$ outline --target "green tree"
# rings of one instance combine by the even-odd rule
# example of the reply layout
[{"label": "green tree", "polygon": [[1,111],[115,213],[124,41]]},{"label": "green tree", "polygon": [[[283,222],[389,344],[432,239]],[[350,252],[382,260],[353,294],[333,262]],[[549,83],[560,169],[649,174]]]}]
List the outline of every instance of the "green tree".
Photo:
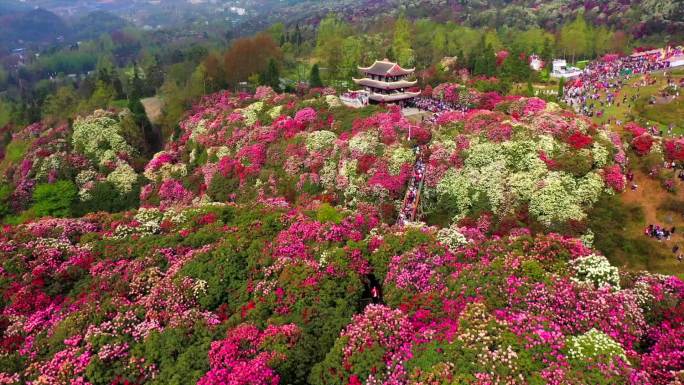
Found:
[{"label": "green tree", "polygon": [[318,64],[314,64],[311,69],[309,77],[309,86],[313,88],[322,87],[324,86],[320,76]]},{"label": "green tree", "polygon": [[204,64],[199,64],[192,73],[189,79],[186,84],[186,91],[185,95],[188,100],[193,101],[198,99],[203,95],[207,94],[207,88],[208,78],[206,70],[203,65]]},{"label": "green tree", "polygon": [[59,87],[55,93],[48,96],[45,101],[42,110],[42,115],[44,119],[64,120],[73,117],[75,109],[79,102],[79,98],[72,86],[68,85]]},{"label": "green tree", "polygon": [[592,38],[590,39],[592,51],[593,55],[597,56],[602,55],[606,53],[610,50],[610,41],[611,43],[613,33],[604,26],[600,27],[592,30]]},{"label": "green tree", "polygon": [[491,46],[494,52],[501,51],[504,47],[504,45],[500,39],[496,31],[494,30],[488,30],[483,34],[484,44],[487,45]]},{"label": "green tree", "polygon": [[563,96],[564,94],[565,78],[561,78],[559,82],[558,91],[558,99],[560,100]]},{"label": "green tree", "polygon": [[120,123],[120,131],[126,142],[130,144],[137,149],[139,154],[147,154],[150,149],[156,149],[159,144],[159,139],[154,132],[152,125],[149,120],[145,108],[139,98],[134,100],[130,100],[128,104],[129,114],[123,114]]},{"label": "green tree", "polygon": [[8,76],[7,72],[4,68],[0,67],[0,89],[3,89],[7,84]]},{"label": "green tree", "polygon": [[146,75],[146,81],[150,90],[156,92],[160,88],[163,83],[164,79],[164,71],[160,62],[159,58],[155,56],[150,60],[144,68]]},{"label": "green tree", "polygon": [[589,36],[589,29],[582,13],[579,13],[575,19],[575,20],[563,26],[560,33],[559,47],[564,51],[564,53],[572,56],[572,60],[574,63],[576,57],[585,57],[589,52],[590,47]]},{"label": "green tree", "polygon": [[116,92],[112,86],[101,81],[97,81],[96,86],[93,93],[90,98],[83,107],[79,109],[88,112],[97,109],[102,109],[107,108],[114,99]]},{"label": "green tree", "polygon": [[83,202],[80,202],[76,205],[75,212],[80,215],[84,215],[88,213],[105,211],[111,213],[118,212],[138,207],[139,203],[139,184],[135,184],[133,189],[127,194],[123,194],[119,192],[114,184],[108,181],[97,182],[94,187],[89,191],[91,198]]},{"label": "green tree", "polygon": [[486,36],[482,34],[480,48],[472,53],[469,58],[469,66],[475,75],[480,75],[493,76],[496,71],[496,57],[495,52],[491,45],[486,43]]},{"label": "green tree", "polygon": [[411,24],[402,14],[397,20],[394,27],[394,31],[392,47],[397,62],[402,66],[412,66],[415,61],[414,51],[411,45],[411,39],[412,35],[411,30]]},{"label": "green tree", "polygon": [[326,18],[321,21],[319,25],[318,30],[315,54],[327,68],[330,80],[337,78],[340,69],[342,65],[344,55],[342,47],[344,39],[349,33],[349,26],[343,22],[334,14],[329,14]]},{"label": "green tree", "polygon": [[172,140],[171,136],[185,111],[188,102],[181,91],[180,87],[173,81],[167,79],[164,83],[161,89],[161,96],[164,103],[162,118],[162,124],[163,128],[162,133],[162,138]]},{"label": "green tree", "polygon": [[447,35],[443,27],[438,27],[434,33],[434,37],[431,42],[432,58],[433,61],[439,60],[443,57],[448,55],[447,48]]},{"label": "green tree", "polygon": [[279,42],[281,46],[284,42],[285,25],[281,22],[277,22],[269,27],[267,31],[271,36],[274,42]]},{"label": "green tree", "polygon": [[554,40],[554,36],[540,28],[532,28],[524,31],[515,33],[513,41],[513,45],[520,47],[524,51],[532,53],[540,54],[544,51],[544,47],[551,44]]},{"label": "green tree", "polygon": [[107,84],[112,84],[112,75],[115,67],[110,57],[108,56],[103,56],[98,59],[96,70],[97,80],[101,81]]},{"label": "green tree", "polygon": [[531,81],[528,79],[527,83],[527,87],[526,92],[528,97],[532,97],[535,96],[534,93],[534,89]]},{"label": "green tree", "polygon": [[363,52],[363,46],[360,39],[354,36],[348,36],[343,42],[343,53],[342,68],[344,68],[346,72],[346,77],[348,78],[356,75],[357,71],[357,67],[360,63]]},{"label": "green tree", "polygon": [[10,185],[6,183],[2,183],[0,186],[0,220],[6,216],[11,214],[11,209],[9,200],[12,192],[13,191]]},{"label": "green tree", "polygon": [[280,75],[278,65],[274,59],[270,57],[266,71],[260,75],[260,81],[261,85],[269,86],[276,91],[280,91]]},{"label": "green tree", "polygon": [[481,34],[476,30],[468,27],[457,25],[447,24],[447,50],[450,52],[462,51],[467,57],[471,57],[474,51],[483,49],[485,47],[481,43]]},{"label": "green tree", "polygon": [[75,201],[77,197],[77,188],[71,181],[63,180],[50,184],[41,184],[37,186],[33,193],[33,199],[34,203],[30,210],[32,214],[38,217],[50,216],[55,217],[67,217],[71,215],[72,211],[72,205]]},{"label": "green tree", "polygon": [[544,44],[540,55],[542,60],[546,63],[546,67],[550,66],[552,62],[554,54],[553,47],[551,41],[552,40],[546,40]]}]

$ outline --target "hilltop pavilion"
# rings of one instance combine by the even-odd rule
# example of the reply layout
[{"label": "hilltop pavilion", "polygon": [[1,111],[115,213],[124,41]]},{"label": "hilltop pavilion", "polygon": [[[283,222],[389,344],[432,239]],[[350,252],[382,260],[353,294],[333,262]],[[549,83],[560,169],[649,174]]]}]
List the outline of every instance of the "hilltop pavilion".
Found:
[{"label": "hilltop pavilion", "polygon": [[407,89],[416,85],[417,80],[406,80],[414,73],[415,69],[405,69],[395,63],[386,59],[379,61],[375,61],[371,67],[358,67],[359,71],[363,73],[364,77],[360,79],[352,78],[357,85],[362,86],[364,91],[368,94],[369,101],[376,103],[397,103],[403,105],[405,101],[409,100],[419,95],[421,92],[411,92]]}]

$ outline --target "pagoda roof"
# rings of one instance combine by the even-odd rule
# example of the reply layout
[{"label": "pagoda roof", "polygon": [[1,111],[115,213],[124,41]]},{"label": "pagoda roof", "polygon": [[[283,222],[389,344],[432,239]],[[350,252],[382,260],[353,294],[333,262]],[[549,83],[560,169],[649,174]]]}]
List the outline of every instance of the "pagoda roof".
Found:
[{"label": "pagoda roof", "polygon": [[401,93],[387,94],[373,93],[369,93],[369,99],[380,102],[391,102],[408,99],[416,97],[420,95],[420,92],[403,92]]},{"label": "pagoda roof", "polygon": [[359,85],[365,86],[382,89],[391,89],[406,88],[414,86],[417,82],[417,80],[412,81],[402,80],[397,81],[393,82],[386,82],[365,78],[359,79],[351,78],[355,83]]},{"label": "pagoda roof", "polygon": [[376,60],[371,67],[358,67],[360,71],[364,72],[364,73],[382,76],[394,76],[407,75],[413,73],[415,70],[415,68],[409,69],[405,69],[400,66],[395,62],[391,62],[387,59],[385,59],[380,61]]}]

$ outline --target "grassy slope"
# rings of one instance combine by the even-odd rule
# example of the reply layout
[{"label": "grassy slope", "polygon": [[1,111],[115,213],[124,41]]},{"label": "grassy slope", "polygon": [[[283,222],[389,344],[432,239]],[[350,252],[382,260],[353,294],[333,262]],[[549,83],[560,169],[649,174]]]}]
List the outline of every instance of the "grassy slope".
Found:
[{"label": "grassy slope", "polygon": [[[608,254],[612,254],[613,261],[629,269],[647,269],[651,271],[668,274],[676,274],[684,278],[684,264],[677,261],[671,250],[675,244],[684,249],[684,211],[670,211],[660,208],[667,200],[684,201],[684,184],[676,180],[677,193],[669,193],[662,188],[659,181],[650,178],[642,172],[636,172],[635,177],[639,187],[637,191],[627,191],[620,195],[619,201],[612,203],[620,205],[620,209],[611,206],[611,211],[623,212],[612,218],[613,233],[608,225],[601,230],[606,232],[604,239],[609,233],[614,240],[601,240],[610,251],[603,250]],[[675,123],[678,127],[674,130],[673,135],[684,134],[684,95],[680,95],[678,99],[669,104],[651,105],[644,103],[644,110],[639,112],[635,109],[623,104],[607,107],[603,118],[593,118],[598,123],[604,123],[609,118],[627,121],[632,119],[648,121],[652,124],[659,123],[665,132],[668,124]],[[621,95],[626,94],[629,98],[638,92],[641,98],[647,99],[665,86],[665,76],[661,73],[655,75],[657,84],[640,88],[636,85],[642,77],[631,78],[628,86],[624,87]],[[678,230],[675,236],[669,241],[658,242],[645,236],[642,231],[649,224],[658,224],[666,226],[675,226]],[[675,79],[684,78],[684,71],[680,70],[672,74]],[[617,131],[621,129],[612,123],[611,128]],[[600,214],[610,216],[605,212]]]}]

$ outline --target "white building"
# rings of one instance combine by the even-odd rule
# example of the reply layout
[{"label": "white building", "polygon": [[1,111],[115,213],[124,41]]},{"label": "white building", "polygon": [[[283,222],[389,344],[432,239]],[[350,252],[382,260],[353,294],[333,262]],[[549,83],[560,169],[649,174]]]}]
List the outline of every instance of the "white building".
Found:
[{"label": "white building", "polygon": [[578,68],[567,65],[567,61],[563,59],[553,59],[552,70],[550,76],[556,78],[567,78],[565,79],[576,77],[578,76],[583,72]]},{"label": "white building", "polygon": [[668,60],[670,64],[670,67],[673,67],[684,66],[684,55],[677,55],[679,56],[674,56],[669,58]]}]

